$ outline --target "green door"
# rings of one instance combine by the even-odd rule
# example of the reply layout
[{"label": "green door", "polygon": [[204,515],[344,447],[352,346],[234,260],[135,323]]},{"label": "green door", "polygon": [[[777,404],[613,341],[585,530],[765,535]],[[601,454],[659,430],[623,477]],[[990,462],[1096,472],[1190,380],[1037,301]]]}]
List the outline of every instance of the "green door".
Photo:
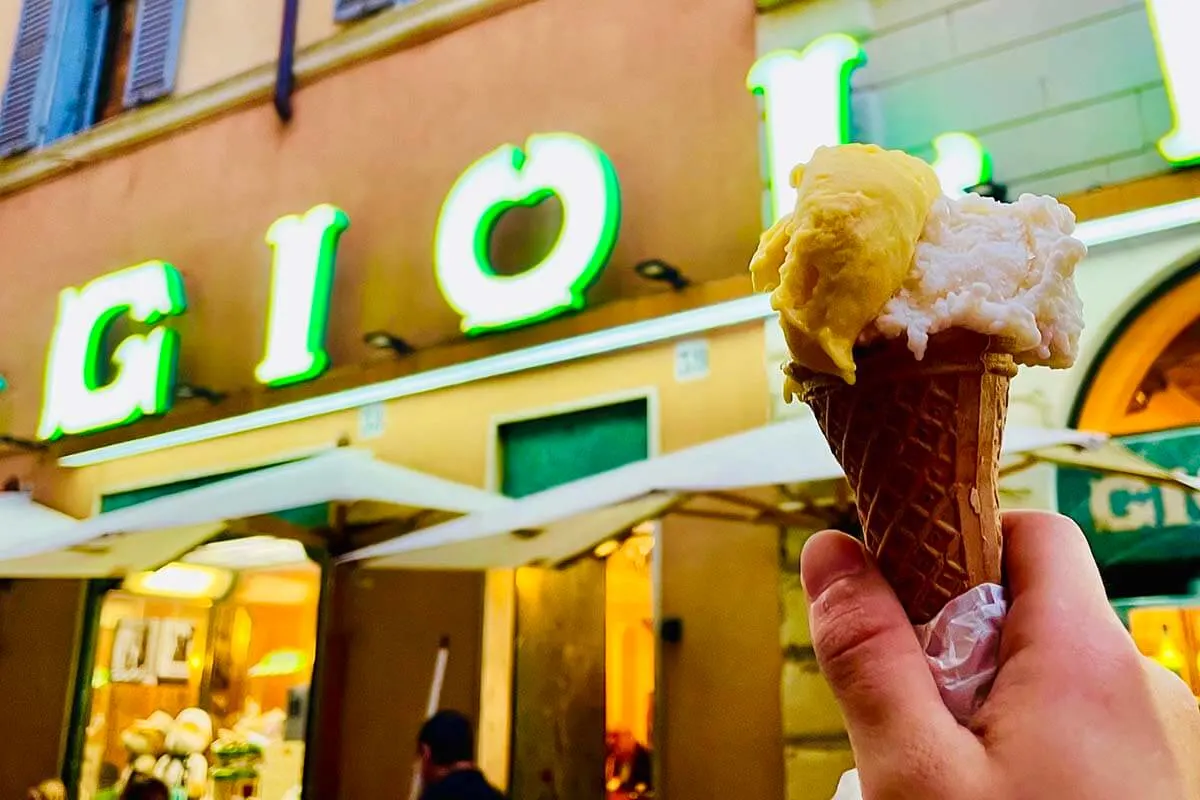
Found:
[{"label": "green door", "polygon": [[[600,800],[604,799],[605,727],[605,564],[596,558],[583,558],[564,570],[530,568],[521,572],[517,585],[511,797],[515,800]],[[517,498],[649,457],[648,403],[644,399],[502,426],[500,433],[503,493]]]}]

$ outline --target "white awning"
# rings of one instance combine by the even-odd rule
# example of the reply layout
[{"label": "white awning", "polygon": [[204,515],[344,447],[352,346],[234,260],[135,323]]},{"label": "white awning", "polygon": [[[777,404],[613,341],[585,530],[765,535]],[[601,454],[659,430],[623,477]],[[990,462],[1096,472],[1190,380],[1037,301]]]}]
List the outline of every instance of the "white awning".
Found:
[{"label": "white awning", "polygon": [[353,513],[353,521],[411,515],[428,510],[463,514],[497,508],[513,501],[483,490],[377,460],[369,451],[341,448],[311,458],[261,470],[159,498],[44,531],[0,552],[0,577],[104,577],[154,567],[179,556],[225,529],[226,522],[328,503],[346,504]]},{"label": "white awning", "polygon": [[[363,549],[344,557],[348,561],[366,561],[371,568],[418,568],[475,569],[561,563],[638,524],[670,512],[687,513],[684,503],[700,498],[714,499],[753,511],[746,521],[784,524],[789,512],[735,493],[760,487],[787,486],[840,479],[843,474],[813,418],[808,417],[774,424],[626,466],[523,498],[507,506],[471,515]],[[1097,448],[1109,442],[1104,434],[1009,425],[1004,440],[1006,462],[1051,448],[1079,451]],[[1143,461],[1147,470],[1163,471]]]},{"label": "white awning", "polygon": [[37,503],[26,492],[2,492],[0,496],[0,559],[7,553],[17,551],[30,546],[35,546],[50,533],[63,530],[79,523],[72,517]]}]

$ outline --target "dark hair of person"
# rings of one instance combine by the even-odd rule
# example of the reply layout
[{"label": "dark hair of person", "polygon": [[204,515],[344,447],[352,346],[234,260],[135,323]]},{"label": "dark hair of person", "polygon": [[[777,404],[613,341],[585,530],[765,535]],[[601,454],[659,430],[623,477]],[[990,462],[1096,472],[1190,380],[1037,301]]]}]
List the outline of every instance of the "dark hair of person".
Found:
[{"label": "dark hair of person", "polygon": [[170,791],[166,784],[156,778],[134,774],[130,779],[121,795],[121,800],[170,800]]},{"label": "dark hair of person", "polygon": [[462,714],[451,709],[438,712],[426,721],[419,733],[418,744],[429,748],[432,762],[438,766],[450,766],[458,763],[474,761],[474,737],[471,722]]}]

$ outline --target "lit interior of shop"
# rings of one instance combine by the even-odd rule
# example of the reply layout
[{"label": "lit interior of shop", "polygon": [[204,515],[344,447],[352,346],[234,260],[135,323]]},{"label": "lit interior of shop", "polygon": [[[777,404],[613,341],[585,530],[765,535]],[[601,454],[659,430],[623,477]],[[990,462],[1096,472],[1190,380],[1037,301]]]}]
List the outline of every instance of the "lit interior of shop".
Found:
[{"label": "lit interior of shop", "polygon": [[[204,783],[214,800],[246,796],[274,800],[298,797],[302,781],[307,697],[315,656],[321,571],[298,542],[262,536],[212,542],[155,571],[132,574],[102,598],[94,653],[92,689],[79,791],[81,800],[100,800],[140,760],[139,768],[176,779],[182,773],[184,786]],[[209,785],[209,752],[214,766]]]},{"label": "lit interior of shop", "polygon": [[645,795],[653,787],[650,756],[653,746],[655,667],[654,611],[652,565],[654,544],[653,527],[647,525],[621,543],[611,540],[597,547],[597,556],[606,557],[605,589],[606,593],[605,627],[606,697],[606,739],[608,750],[606,765],[606,785],[611,799]]}]

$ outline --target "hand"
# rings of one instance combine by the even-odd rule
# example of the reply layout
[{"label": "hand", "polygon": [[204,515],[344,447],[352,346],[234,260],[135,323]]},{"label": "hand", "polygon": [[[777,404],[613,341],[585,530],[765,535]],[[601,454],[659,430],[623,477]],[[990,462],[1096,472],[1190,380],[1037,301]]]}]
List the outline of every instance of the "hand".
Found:
[{"label": "hand", "polygon": [[1200,797],[1200,712],[1189,688],[1177,677],[1140,654],[1109,604],[1085,537],[1071,520],[1049,513],[1015,512],[1004,516],[1005,560],[1010,606],[1003,630],[996,681],[986,702],[968,727],[960,726],[943,704],[917,639],[896,597],[858,542],[845,534],[824,531],[810,539],[802,554],[802,576],[810,601],[810,621],[816,655],[844,713],[866,800],[1042,800],[1189,800]]}]

